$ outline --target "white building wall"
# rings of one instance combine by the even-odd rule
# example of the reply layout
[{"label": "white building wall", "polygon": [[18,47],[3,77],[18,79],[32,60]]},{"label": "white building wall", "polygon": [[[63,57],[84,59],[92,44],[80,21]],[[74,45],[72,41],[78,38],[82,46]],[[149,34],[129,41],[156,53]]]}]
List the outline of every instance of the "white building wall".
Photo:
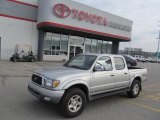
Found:
[{"label": "white building wall", "polygon": [[0,28],[1,46],[1,59],[4,60],[9,60],[9,59],[14,52],[16,45],[19,44],[21,46],[27,45],[31,45],[33,49],[32,49],[34,54],[37,54],[38,42],[38,31],[36,25],[36,23],[20,20],[4,17],[0,17]]},{"label": "white building wall", "polygon": [[27,3],[35,5],[38,5],[38,0],[14,0],[17,1]]}]

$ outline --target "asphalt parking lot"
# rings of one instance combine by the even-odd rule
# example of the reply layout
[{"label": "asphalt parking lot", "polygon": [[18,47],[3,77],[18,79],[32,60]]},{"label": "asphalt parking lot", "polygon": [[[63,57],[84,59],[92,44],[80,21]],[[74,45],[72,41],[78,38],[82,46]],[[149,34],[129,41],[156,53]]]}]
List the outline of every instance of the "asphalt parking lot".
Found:
[{"label": "asphalt parking lot", "polygon": [[[48,62],[26,63],[13,63],[4,61],[0,61],[0,120],[49,120],[66,119],[60,114],[58,110],[58,106],[50,103],[40,101],[30,94],[27,89],[27,83],[31,76],[32,72],[36,69],[44,67],[56,67],[62,64],[61,62],[56,63],[54,62]],[[134,99],[130,99],[124,94],[116,95],[96,100],[88,103],[83,113],[79,116],[72,120],[160,120],[160,64],[154,63],[141,63],[138,65],[148,68],[148,81],[144,85],[143,90],[138,98]]]}]

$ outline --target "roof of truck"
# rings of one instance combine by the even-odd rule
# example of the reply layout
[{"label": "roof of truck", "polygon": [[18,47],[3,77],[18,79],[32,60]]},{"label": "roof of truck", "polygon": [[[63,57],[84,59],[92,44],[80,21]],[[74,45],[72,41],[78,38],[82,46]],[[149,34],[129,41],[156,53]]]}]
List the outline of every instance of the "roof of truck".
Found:
[{"label": "roof of truck", "polygon": [[84,53],[79,55],[94,55],[98,57],[104,56],[117,57],[122,57],[124,56],[113,54],[103,54],[91,53]]}]

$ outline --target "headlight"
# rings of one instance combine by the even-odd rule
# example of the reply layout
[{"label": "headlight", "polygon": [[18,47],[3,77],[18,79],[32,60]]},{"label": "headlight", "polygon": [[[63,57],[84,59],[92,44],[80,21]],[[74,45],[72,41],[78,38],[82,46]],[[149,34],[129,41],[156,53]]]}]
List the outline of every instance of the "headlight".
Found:
[{"label": "headlight", "polygon": [[53,81],[51,80],[45,80],[45,86],[50,87],[52,87]]},{"label": "headlight", "polygon": [[49,79],[45,80],[45,84],[44,82],[45,86],[49,87],[53,87],[54,88],[58,86],[60,82],[61,81],[55,80],[47,80]]}]

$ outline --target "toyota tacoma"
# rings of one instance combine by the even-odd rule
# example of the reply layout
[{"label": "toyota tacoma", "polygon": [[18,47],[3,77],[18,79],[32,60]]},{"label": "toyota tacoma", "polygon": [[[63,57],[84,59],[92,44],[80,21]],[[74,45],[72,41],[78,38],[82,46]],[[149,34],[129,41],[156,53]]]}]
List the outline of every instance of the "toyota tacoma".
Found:
[{"label": "toyota tacoma", "polygon": [[38,98],[42,100],[49,101],[60,105],[61,110],[65,116],[70,117],[74,117],[79,115],[83,111],[85,107],[87,102],[95,99],[119,93],[126,92],[128,96],[132,98],[136,98],[139,94],[142,89],[142,83],[147,80],[147,69],[143,68],[133,67],[128,67],[125,60],[123,56],[119,55],[103,54],[81,54],[76,56],[67,62],[62,66],[58,68],[53,68],[41,69],[34,72],[30,81],[29,80],[28,88],[29,92]]}]

